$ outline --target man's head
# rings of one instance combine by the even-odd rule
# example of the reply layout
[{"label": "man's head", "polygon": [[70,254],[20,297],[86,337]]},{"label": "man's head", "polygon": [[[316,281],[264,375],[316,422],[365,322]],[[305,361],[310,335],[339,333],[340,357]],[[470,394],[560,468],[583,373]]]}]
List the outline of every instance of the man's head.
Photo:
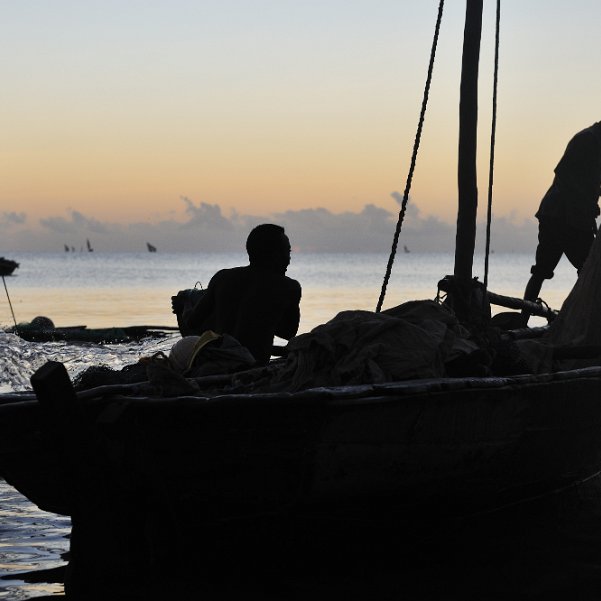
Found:
[{"label": "man's head", "polygon": [[246,247],[251,265],[259,266],[277,270],[284,273],[290,262],[290,253],[291,249],[289,240],[283,227],[273,224],[262,224],[253,228],[248,237],[246,243]]}]

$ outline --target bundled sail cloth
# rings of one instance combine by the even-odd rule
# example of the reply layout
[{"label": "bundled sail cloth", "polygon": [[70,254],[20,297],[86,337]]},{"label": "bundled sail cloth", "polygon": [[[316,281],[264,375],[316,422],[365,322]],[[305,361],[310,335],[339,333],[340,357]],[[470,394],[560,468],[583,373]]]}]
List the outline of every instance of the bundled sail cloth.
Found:
[{"label": "bundled sail cloth", "polygon": [[413,301],[382,313],[375,313],[367,311],[343,311],[327,323],[319,326],[309,333],[298,336],[289,342],[286,364],[277,372],[270,385],[284,384],[287,390],[299,390],[313,387],[360,384],[402,380],[412,378],[431,378],[446,375],[446,365],[461,356],[467,356],[479,350],[478,346],[468,338],[469,334],[457,321],[453,314],[446,308],[432,301]]},{"label": "bundled sail cloth", "polygon": [[542,339],[516,342],[523,356],[531,366],[532,372],[539,373],[556,370],[573,369],[601,364],[601,237],[597,236],[586,261],[573,288],[563,304],[558,316],[552,324],[548,334]]},{"label": "bundled sail cloth", "polygon": [[551,343],[557,345],[601,345],[601,237],[597,236],[586,261],[572,290],[564,302],[558,317],[552,325],[549,337]]}]

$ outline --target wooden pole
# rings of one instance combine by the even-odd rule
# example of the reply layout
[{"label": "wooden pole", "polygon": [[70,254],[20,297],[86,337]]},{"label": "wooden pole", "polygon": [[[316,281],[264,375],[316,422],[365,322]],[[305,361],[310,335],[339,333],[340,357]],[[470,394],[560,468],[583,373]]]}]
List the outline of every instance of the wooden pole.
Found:
[{"label": "wooden pole", "polygon": [[462,283],[471,281],[476,231],[476,221],[478,200],[476,158],[477,150],[478,84],[478,73],[482,22],[483,0],[466,0],[466,13],[462,62],[459,117],[458,189],[458,208],[454,276]]}]

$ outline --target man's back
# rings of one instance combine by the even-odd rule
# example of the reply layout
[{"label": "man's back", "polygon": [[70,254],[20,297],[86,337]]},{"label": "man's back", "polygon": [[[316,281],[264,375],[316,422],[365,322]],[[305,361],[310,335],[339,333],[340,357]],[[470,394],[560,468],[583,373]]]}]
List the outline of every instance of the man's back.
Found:
[{"label": "man's back", "polygon": [[183,317],[190,332],[199,333],[208,329],[232,335],[248,348],[258,362],[264,364],[269,361],[274,334],[285,339],[291,339],[298,330],[300,315],[299,305],[301,296],[301,288],[298,282],[282,274],[256,266],[248,266],[221,270],[214,275],[210,282],[206,293],[194,308]]},{"label": "man's back", "polygon": [[569,142],[563,155],[555,169],[555,177],[552,185],[543,198],[536,217],[557,219],[572,227],[583,230],[589,230],[597,214],[597,204],[601,182],[601,122],[598,122],[576,134]]}]

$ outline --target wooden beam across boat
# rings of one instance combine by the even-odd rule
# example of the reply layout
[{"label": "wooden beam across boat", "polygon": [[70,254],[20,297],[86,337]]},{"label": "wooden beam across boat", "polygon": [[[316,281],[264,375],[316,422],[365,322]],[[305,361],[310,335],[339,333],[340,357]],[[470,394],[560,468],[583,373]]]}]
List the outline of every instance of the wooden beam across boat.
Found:
[{"label": "wooden beam across boat", "polygon": [[557,316],[558,312],[544,304],[538,302],[534,302],[518,298],[501,295],[487,290],[488,297],[491,304],[517,310],[527,310],[529,314],[546,318],[550,321],[554,320]]}]

